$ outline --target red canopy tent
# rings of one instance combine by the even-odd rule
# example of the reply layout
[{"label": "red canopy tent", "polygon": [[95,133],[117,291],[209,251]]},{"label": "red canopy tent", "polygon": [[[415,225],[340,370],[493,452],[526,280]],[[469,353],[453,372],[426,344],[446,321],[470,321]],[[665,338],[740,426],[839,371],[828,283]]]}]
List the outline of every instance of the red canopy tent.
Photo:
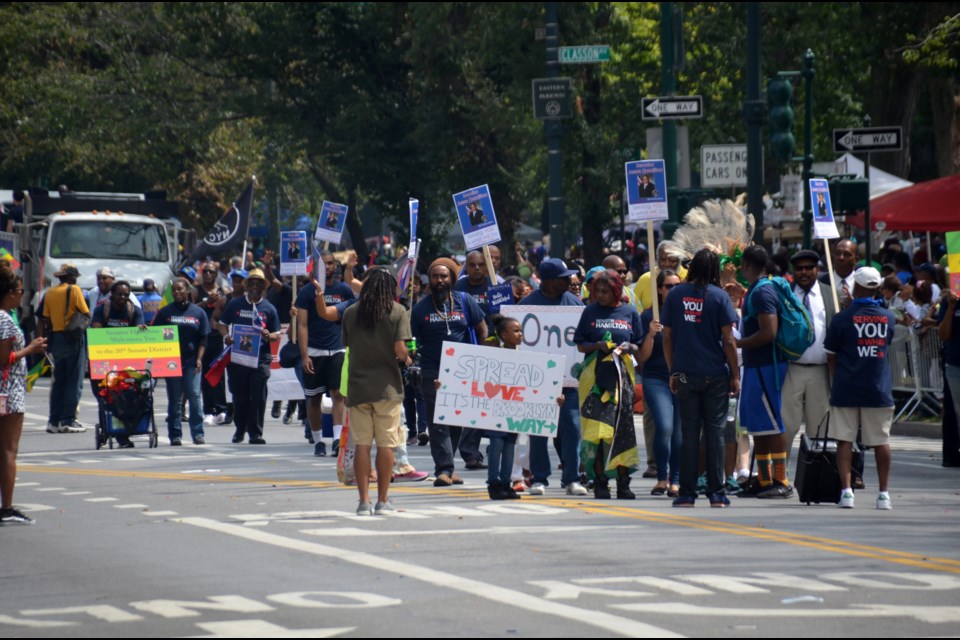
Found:
[{"label": "red canopy tent", "polygon": [[[960,174],[916,184],[912,186],[892,192],[871,200],[871,225],[876,229],[877,221],[884,221],[886,231],[920,231],[943,232],[960,230]],[[846,222],[861,228],[864,226],[863,214],[847,215]]]}]

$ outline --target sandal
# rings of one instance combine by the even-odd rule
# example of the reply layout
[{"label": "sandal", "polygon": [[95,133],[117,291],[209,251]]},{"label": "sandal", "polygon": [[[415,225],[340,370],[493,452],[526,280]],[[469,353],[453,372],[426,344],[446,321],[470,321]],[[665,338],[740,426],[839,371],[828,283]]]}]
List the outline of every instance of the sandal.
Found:
[{"label": "sandal", "polygon": [[667,491],[667,497],[674,498],[679,497],[679,487],[676,485],[671,485]]},{"label": "sandal", "polygon": [[651,496],[661,496],[665,495],[668,489],[667,485],[658,483],[651,491]]}]

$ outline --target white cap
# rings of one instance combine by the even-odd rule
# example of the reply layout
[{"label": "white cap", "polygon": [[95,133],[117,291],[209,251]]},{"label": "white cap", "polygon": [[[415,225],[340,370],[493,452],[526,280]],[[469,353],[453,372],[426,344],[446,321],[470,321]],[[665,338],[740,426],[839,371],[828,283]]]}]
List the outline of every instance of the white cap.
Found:
[{"label": "white cap", "polygon": [[879,287],[882,281],[882,278],[878,270],[872,267],[865,266],[857,269],[854,275],[854,280],[856,284],[868,289],[875,289]]}]

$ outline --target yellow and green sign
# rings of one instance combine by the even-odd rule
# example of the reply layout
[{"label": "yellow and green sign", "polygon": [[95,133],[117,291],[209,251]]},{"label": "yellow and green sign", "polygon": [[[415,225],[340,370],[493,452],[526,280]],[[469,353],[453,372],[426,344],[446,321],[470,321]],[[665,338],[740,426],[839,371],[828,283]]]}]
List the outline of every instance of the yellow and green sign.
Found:
[{"label": "yellow and green sign", "polygon": [[182,375],[177,326],[141,328],[133,327],[88,329],[87,338],[91,379],[103,379],[109,371],[131,368],[137,370],[146,370],[149,362],[153,377],[178,377]]},{"label": "yellow and green sign", "polygon": [[946,239],[948,258],[948,267],[950,280],[949,285],[950,290],[956,293],[960,292],[960,231],[955,232],[950,232],[946,233]]}]

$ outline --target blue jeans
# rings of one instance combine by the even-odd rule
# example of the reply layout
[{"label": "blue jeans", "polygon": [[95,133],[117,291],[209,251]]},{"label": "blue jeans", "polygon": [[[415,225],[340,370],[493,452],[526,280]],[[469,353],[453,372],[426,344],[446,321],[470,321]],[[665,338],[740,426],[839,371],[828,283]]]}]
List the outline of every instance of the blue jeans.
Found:
[{"label": "blue jeans", "polygon": [[62,332],[53,332],[49,337],[49,350],[55,365],[49,400],[49,422],[54,425],[74,423],[82,389],[85,360],[85,347],[83,339],[76,341],[69,338]]},{"label": "blue jeans", "polygon": [[696,498],[699,473],[699,453],[702,429],[706,447],[707,494],[723,493],[724,475],[724,441],[723,437],[726,420],[730,387],[730,375],[710,377],[688,377],[678,383],[678,401],[681,419],[682,441],[680,451],[680,496]]},{"label": "blue jeans", "polygon": [[669,464],[669,484],[679,484],[680,473],[679,469],[682,435],[680,414],[678,398],[670,391],[668,381],[650,378],[642,378],[644,404],[649,407],[655,425],[654,450],[656,461],[658,482],[668,481],[667,469]]},{"label": "blue jeans", "polygon": [[505,434],[499,433],[489,437],[489,445],[487,449],[488,473],[488,484],[492,485],[498,483],[503,486],[510,486],[513,463],[517,438],[517,434]]},{"label": "blue jeans", "polygon": [[187,395],[189,410],[189,425],[192,438],[204,437],[203,424],[204,417],[201,396],[200,374],[195,366],[182,368],[182,377],[166,378],[166,384],[168,403],[168,416],[167,420],[168,436],[171,440],[182,438],[181,421],[181,399],[185,390]]},{"label": "blue jeans", "polygon": [[[563,392],[565,401],[560,410],[558,426],[562,450],[561,461],[563,465],[561,480],[565,486],[579,481],[580,451],[581,434],[580,429],[579,391],[574,388],[565,388]],[[533,482],[548,486],[548,478],[551,474],[551,465],[548,451],[549,437],[530,436],[530,469]]]}]

